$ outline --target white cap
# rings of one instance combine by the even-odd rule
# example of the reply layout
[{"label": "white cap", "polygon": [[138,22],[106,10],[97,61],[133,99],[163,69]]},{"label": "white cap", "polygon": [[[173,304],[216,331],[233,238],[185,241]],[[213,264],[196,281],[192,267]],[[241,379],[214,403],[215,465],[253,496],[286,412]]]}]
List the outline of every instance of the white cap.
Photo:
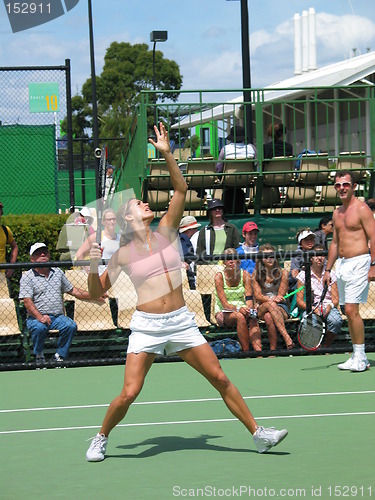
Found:
[{"label": "white cap", "polygon": [[298,243],[299,243],[304,239],[311,235],[314,235],[315,238],[315,233],[311,232],[313,231],[306,230],[304,231],[302,231],[298,236]]},{"label": "white cap", "polygon": [[38,242],[34,244],[30,247],[30,256],[32,256],[35,251],[41,248],[46,248],[48,249],[47,245],[43,243],[39,242]]}]

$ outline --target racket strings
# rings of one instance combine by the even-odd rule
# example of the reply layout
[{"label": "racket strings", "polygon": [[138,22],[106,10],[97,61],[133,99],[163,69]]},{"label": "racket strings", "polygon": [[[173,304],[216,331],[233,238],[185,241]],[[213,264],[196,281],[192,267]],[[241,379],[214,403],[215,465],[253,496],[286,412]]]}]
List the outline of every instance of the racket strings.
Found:
[{"label": "racket strings", "polygon": [[313,349],[319,346],[324,333],[324,323],[319,316],[314,315],[314,316],[306,318],[301,322],[299,334],[300,342],[304,347]]}]

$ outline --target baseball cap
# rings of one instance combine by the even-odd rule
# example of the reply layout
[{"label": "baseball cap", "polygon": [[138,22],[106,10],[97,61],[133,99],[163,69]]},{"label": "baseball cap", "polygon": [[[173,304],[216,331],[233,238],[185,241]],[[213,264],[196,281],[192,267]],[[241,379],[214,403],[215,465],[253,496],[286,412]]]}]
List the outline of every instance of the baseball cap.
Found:
[{"label": "baseball cap", "polygon": [[186,230],[191,229],[197,228],[201,226],[201,224],[197,222],[196,218],[193,216],[186,216],[181,219],[179,227],[179,231],[181,232],[185,232]]},{"label": "baseball cap", "polygon": [[38,242],[34,244],[30,247],[30,256],[32,256],[35,251],[41,248],[47,248],[48,251],[48,248],[46,244],[39,242]]},{"label": "baseball cap", "polygon": [[249,221],[244,224],[242,231],[243,233],[253,231],[251,230],[255,230],[259,231],[259,229],[256,223]]},{"label": "baseball cap", "polygon": [[299,244],[303,239],[304,239],[311,235],[313,235],[315,238],[315,233],[311,232],[313,231],[306,230],[304,231],[303,231],[298,235],[298,239],[297,240]]},{"label": "baseball cap", "polygon": [[225,206],[221,200],[219,199],[214,198],[210,200],[209,200],[207,204],[207,211],[217,208],[223,208],[225,211]]}]

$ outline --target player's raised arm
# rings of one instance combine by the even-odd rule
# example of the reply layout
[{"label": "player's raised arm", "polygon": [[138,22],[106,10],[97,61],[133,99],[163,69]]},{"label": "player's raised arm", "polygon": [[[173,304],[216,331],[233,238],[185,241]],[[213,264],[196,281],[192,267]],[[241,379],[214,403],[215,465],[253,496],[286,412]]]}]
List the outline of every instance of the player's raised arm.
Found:
[{"label": "player's raised arm", "polygon": [[161,220],[160,225],[165,225],[171,227],[178,228],[184,210],[186,194],[188,187],[184,178],[171,152],[168,133],[164,125],[160,123],[159,129],[155,126],[156,141],[149,139],[149,142],[159,151],[166,161],[166,164],[169,171],[172,185],[174,190],[174,194],[170,203],[167,214]]}]

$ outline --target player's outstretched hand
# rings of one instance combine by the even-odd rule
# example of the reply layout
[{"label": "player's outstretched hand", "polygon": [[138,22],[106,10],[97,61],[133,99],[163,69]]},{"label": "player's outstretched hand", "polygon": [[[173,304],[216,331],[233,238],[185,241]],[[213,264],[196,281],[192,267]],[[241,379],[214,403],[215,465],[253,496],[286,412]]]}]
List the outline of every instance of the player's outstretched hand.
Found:
[{"label": "player's outstretched hand", "polygon": [[150,138],[149,141],[160,153],[165,153],[165,154],[170,152],[170,145],[169,140],[168,133],[164,125],[160,121],[159,130],[156,125],[154,125],[154,129],[156,137],[156,141]]}]

